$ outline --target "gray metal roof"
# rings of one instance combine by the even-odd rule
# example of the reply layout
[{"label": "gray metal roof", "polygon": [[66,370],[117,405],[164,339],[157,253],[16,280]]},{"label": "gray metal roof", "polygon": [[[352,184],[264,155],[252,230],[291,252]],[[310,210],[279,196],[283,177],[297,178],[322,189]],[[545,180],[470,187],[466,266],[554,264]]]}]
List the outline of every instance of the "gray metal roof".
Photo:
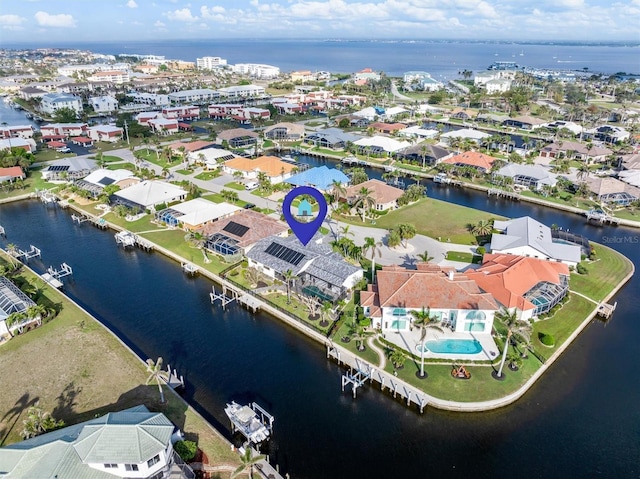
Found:
[{"label": "gray metal roof", "polygon": [[54,477],[69,479],[112,479],[114,475],[88,467],[88,463],[140,464],[150,459],[165,449],[170,442],[175,427],[163,414],[149,412],[145,406],[138,406],[119,412],[109,413],[101,417],[32,438],[0,449],[0,476],[6,479],[15,478],[50,479]]},{"label": "gray metal roof", "polygon": [[529,165],[510,163],[497,170],[496,174],[502,176],[510,177],[512,178],[518,176],[527,176],[536,179],[539,183],[553,185],[557,182],[557,175],[551,172],[546,168],[536,165]]}]

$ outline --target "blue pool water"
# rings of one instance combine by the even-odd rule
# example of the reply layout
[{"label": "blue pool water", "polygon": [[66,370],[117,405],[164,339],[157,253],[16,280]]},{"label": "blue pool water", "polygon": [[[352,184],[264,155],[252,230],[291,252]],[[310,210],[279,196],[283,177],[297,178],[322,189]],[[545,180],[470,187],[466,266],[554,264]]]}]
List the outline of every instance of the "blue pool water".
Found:
[{"label": "blue pool water", "polygon": [[[429,351],[440,354],[476,354],[482,352],[482,347],[479,341],[467,339],[443,339],[441,340],[427,341],[424,346],[425,352]],[[419,344],[417,347],[419,353],[421,348]]]}]

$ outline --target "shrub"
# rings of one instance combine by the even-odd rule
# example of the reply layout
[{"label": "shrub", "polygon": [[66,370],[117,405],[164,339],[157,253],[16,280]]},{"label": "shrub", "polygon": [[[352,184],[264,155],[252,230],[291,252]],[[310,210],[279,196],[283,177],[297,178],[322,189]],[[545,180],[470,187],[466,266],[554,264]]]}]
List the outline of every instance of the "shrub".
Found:
[{"label": "shrub", "polygon": [[555,345],[555,341],[554,337],[550,334],[546,334],[542,332],[538,334],[538,337],[541,343],[546,346],[551,347]]},{"label": "shrub", "polygon": [[196,456],[197,450],[197,444],[193,441],[186,440],[184,441],[177,441],[174,445],[174,449],[178,454],[185,462],[189,462]]},{"label": "shrub", "polygon": [[481,246],[476,249],[476,254],[481,256],[485,254],[486,252],[486,248],[482,246]]},{"label": "shrub", "polygon": [[578,273],[579,274],[588,274],[588,270],[587,269],[582,263],[578,263],[576,269],[576,270]]}]

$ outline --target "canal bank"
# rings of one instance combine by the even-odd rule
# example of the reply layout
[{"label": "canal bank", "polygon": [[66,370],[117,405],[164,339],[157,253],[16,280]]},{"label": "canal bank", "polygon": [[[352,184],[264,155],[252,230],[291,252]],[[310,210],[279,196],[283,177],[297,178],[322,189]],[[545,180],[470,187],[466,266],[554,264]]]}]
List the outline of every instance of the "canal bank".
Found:
[{"label": "canal bank", "polygon": [[[333,357],[345,366],[357,370],[367,370],[370,374],[370,379],[375,380],[383,387],[389,384],[395,398],[398,390],[405,399],[408,405],[414,404],[422,412],[426,405],[440,409],[461,412],[481,412],[504,407],[516,401],[523,396],[558,358],[595,316],[597,312],[597,306],[563,344],[538,369],[521,387],[503,397],[481,402],[465,402],[442,399],[401,380],[387,372],[377,370],[375,365],[360,357],[356,357],[353,353],[263,300],[260,296],[244,290],[225,278],[198,266],[196,271],[219,285],[239,302],[243,294],[251,294],[260,309],[281,321],[327,348],[327,357]],[[187,259],[170,250],[147,239],[154,249],[181,265],[186,263]],[[634,268],[631,262],[631,271],[614,289],[606,298],[610,299],[632,277]],[[83,215],[91,214],[85,210],[65,201],[63,205]],[[123,227],[104,221],[106,225],[114,231],[124,231]],[[98,218],[94,214],[94,221]]]}]

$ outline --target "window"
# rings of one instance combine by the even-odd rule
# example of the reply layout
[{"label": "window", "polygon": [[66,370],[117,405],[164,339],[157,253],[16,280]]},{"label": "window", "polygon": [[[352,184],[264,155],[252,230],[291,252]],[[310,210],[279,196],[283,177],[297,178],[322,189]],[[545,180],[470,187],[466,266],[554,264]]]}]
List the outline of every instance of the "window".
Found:
[{"label": "window", "polygon": [[109,463],[105,463],[107,464],[104,464],[104,468],[107,469],[113,469],[118,468],[118,464]]},{"label": "window", "polygon": [[138,471],[138,465],[136,464],[125,464],[125,470],[128,471]]},{"label": "window", "polygon": [[404,308],[394,308],[394,309],[392,313],[393,316],[406,316],[406,309]]},{"label": "window", "polygon": [[147,466],[150,467],[151,467],[156,464],[160,461],[160,456],[158,455],[154,456],[154,457],[147,461]]}]

